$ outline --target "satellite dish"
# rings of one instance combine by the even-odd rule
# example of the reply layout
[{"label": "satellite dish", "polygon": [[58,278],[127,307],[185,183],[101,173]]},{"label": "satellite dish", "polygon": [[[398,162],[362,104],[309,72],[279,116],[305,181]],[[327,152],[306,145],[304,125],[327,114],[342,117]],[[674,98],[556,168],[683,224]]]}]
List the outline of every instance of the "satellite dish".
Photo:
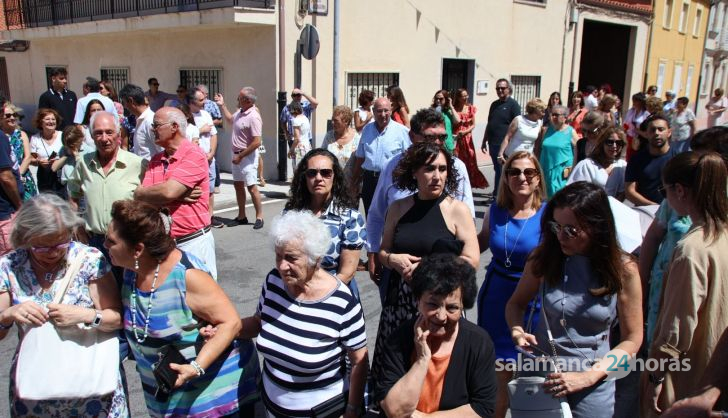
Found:
[{"label": "satellite dish", "polygon": [[310,60],[316,57],[318,53],[320,48],[320,44],[318,32],[316,28],[310,24],[306,24],[302,30],[300,35],[299,42],[301,46],[301,53],[303,57]]}]

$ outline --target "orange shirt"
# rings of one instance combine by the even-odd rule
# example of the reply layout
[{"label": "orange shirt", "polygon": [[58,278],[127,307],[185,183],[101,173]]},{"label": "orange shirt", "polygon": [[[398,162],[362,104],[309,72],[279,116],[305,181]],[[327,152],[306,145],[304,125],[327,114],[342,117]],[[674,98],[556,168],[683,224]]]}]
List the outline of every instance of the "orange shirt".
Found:
[{"label": "orange shirt", "polygon": [[438,357],[432,356],[428,365],[428,369],[420,396],[418,404],[416,409],[421,412],[426,413],[430,413],[438,411],[446,372],[448,368],[452,353]]}]

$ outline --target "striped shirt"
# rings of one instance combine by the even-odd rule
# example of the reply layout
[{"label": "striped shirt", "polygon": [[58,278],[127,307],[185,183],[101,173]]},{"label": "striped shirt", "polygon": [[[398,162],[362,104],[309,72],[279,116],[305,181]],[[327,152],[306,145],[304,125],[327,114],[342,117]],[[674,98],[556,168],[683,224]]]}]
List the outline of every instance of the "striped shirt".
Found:
[{"label": "striped shirt", "polygon": [[320,300],[312,301],[296,300],[288,294],[278,271],[274,269],[269,273],[263,286],[256,314],[261,320],[261,330],[257,339],[257,348],[264,359],[263,382],[266,394],[278,407],[291,410],[306,410],[347,390],[348,386],[343,358],[344,351],[353,351],[366,347],[366,334],[363,314],[360,303],[354,298],[346,285],[339,281],[335,289]]},{"label": "striped shirt", "polygon": [[185,139],[174,154],[169,157],[166,152],[161,152],[153,156],[149,164],[143,180],[142,186],[147,187],[162,183],[170,180],[174,180],[191,189],[198,185],[202,190],[202,194],[198,200],[193,203],[186,203],[181,200],[175,201],[167,205],[172,217],[171,237],[177,238],[200,230],[210,224],[209,203],[209,187],[208,166],[206,154],[197,146]]}]

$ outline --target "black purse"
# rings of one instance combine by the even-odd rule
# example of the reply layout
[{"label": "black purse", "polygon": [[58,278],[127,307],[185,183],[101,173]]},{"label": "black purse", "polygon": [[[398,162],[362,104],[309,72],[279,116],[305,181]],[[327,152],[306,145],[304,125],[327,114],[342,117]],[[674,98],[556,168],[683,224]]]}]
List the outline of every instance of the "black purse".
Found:
[{"label": "black purse", "polygon": [[348,396],[349,392],[347,391],[321,403],[311,408],[311,418],[337,418],[344,414],[348,401]]},{"label": "black purse", "polygon": [[173,390],[178,374],[170,368],[170,364],[186,364],[188,363],[184,356],[173,345],[168,345],[161,348],[159,352],[159,361],[153,365],[153,372],[157,385],[157,392],[154,396],[159,400],[166,399]]}]

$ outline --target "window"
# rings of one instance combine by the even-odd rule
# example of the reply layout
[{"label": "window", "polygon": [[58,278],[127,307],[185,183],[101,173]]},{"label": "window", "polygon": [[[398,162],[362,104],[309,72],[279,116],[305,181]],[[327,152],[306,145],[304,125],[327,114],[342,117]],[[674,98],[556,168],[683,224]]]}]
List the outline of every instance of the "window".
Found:
[{"label": "window", "polygon": [[685,33],[687,29],[687,24],[690,4],[688,3],[683,3],[682,6],[679,19],[679,25],[678,29],[680,33]]},{"label": "window", "polygon": [[365,89],[373,91],[376,97],[381,97],[386,96],[386,87],[399,84],[399,73],[347,73],[347,84],[346,88],[347,94],[347,105],[352,109],[356,109],[359,107],[358,100],[359,93]]},{"label": "window", "polygon": [[63,65],[55,65],[51,66],[46,66],[45,68],[47,87],[47,89],[51,89],[51,84],[50,75],[53,70],[57,68],[63,68],[67,70],[67,66]]},{"label": "window", "polygon": [[516,101],[522,105],[522,108],[525,112],[525,103],[534,98],[540,96],[540,92],[541,76],[513,75],[511,77],[511,81],[513,88],[512,96]]},{"label": "window", "polygon": [[658,95],[662,95],[665,75],[666,62],[661,60],[658,65],[657,79],[656,83],[658,90]]},{"label": "window", "polygon": [[663,27],[667,29],[671,29],[672,18],[673,0],[665,0],[665,4],[663,20]]},{"label": "window", "polygon": [[682,63],[675,63],[673,77],[673,81],[672,90],[678,97],[681,95],[682,79],[682,67],[683,69]]},{"label": "window", "polygon": [[114,87],[116,89],[117,93],[121,90],[123,86],[129,83],[129,68],[121,67],[102,67],[100,71],[100,77],[101,81],[107,81],[111,83]]},{"label": "window", "polygon": [[688,68],[686,81],[685,88],[685,96],[690,96],[692,92],[691,89],[694,71],[694,66],[692,65],[691,64]]},{"label": "window", "polygon": [[702,70],[701,79],[700,94],[703,95],[707,95],[710,83],[709,81],[710,71],[710,64],[709,62],[705,62]]},{"label": "window", "polygon": [[703,13],[702,9],[697,9],[696,12],[692,35],[694,37],[698,37],[700,32],[700,25],[702,17],[702,13]]},{"label": "window", "polygon": [[5,57],[0,57],[0,95],[4,96],[9,102],[11,99],[9,87],[7,68]]},{"label": "window", "polygon": [[474,77],[475,65],[475,60],[467,59],[452,59],[444,58],[443,60],[441,88],[450,91],[454,91],[460,88],[465,88],[470,96],[473,96]]},{"label": "window", "polygon": [[184,85],[189,89],[193,88],[199,84],[203,84],[207,86],[211,98],[216,94],[220,92],[222,88],[222,69],[206,68],[183,68],[179,70],[180,74],[180,83],[178,84]]}]

